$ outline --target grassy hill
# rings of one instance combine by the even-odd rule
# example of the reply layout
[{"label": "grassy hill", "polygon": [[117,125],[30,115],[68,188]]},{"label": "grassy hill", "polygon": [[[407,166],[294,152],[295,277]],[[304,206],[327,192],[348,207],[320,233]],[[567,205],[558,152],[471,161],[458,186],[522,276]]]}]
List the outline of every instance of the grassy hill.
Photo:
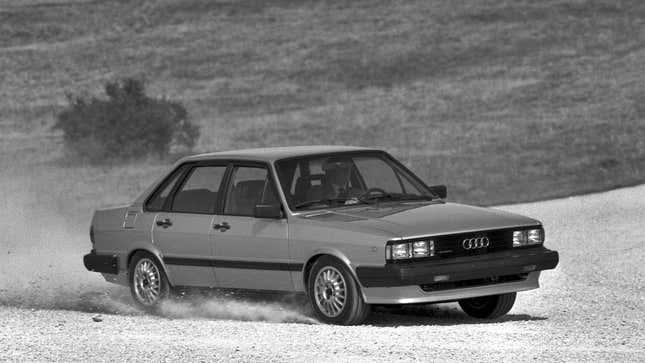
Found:
[{"label": "grassy hill", "polygon": [[[98,94],[106,80],[124,76],[146,77],[152,93],[183,101],[203,130],[197,152],[271,145],[344,144],[384,147],[410,166],[430,183],[446,183],[452,200],[486,204],[542,199],[637,183],[645,180],[645,3],[640,1],[542,1],[320,0],[193,0],[71,1],[0,0],[0,164],[26,177],[52,181],[72,176],[81,190],[86,190],[82,204],[94,204],[120,192],[128,199],[165,168],[158,161],[143,169],[135,165],[93,169],[62,162],[60,136],[49,130],[56,114],[66,103],[65,92]],[[32,186],[43,193],[49,187]],[[78,190],[65,185],[65,192]]]}]

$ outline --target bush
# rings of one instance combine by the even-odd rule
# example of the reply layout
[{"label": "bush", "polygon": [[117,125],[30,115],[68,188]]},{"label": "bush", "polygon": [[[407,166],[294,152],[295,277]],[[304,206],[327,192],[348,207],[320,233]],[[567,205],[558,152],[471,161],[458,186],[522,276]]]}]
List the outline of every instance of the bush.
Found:
[{"label": "bush", "polygon": [[185,107],[180,103],[164,99],[154,99],[146,95],[143,81],[135,79],[124,79],[106,83],[105,89],[108,99],[100,99],[96,97],[84,97],[68,95],[69,106],[57,115],[57,122],[54,127],[64,132],[64,141],[66,149],[81,158],[94,162],[137,159],[149,156],[166,156],[173,147],[192,149],[199,135],[199,128],[190,122]]}]

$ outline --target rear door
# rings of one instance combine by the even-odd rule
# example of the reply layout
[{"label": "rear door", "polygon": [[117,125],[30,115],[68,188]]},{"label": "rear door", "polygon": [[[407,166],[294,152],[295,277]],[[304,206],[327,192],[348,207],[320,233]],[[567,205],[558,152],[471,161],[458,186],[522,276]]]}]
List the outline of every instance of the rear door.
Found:
[{"label": "rear door", "polygon": [[254,212],[256,204],[279,204],[274,181],[265,164],[235,163],[232,167],[227,184],[226,195],[220,215],[215,216],[214,225],[212,236],[215,245],[214,258],[215,272],[219,287],[266,290],[293,291],[290,270],[300,267],[290,263],[286,218],[278,219],[254,218]]},{"label": "rear door", "polygon": [[214,287],[216,283],[214,272],[211,262],[213,251],[212,243],[209,236],[211,232],[215,210],[218,206],[220,187],[224,179],[227,167],[223,164],[211,163],[200,163],[189,166],[185,171],[181,182],[174,187],[172,192],[165,202],[163,210],[156,215],[153,227],[153,241],[163,253],[163,258],[169,272],[172,283],[176,285]]}]

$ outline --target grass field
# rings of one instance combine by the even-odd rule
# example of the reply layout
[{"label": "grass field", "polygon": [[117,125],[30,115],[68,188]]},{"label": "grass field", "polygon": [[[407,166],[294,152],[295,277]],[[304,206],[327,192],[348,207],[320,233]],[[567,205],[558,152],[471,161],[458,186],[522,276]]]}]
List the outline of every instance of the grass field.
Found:
[{"label": "grass field", "polygon": [[427,0],[381,1],[237,0],[37,1],[0,0],[0,162],[3,184],[28,195],[36,204],[47,200],[85,223],[96,204],[129,200],[160,173],[172,159],[115,166],[86,166],[64,158],[60,135],[50,130],[56,115],[66,104],[65,92],[100,94],[104,81],[125,76],[146,77],[151,94],[181,100],[203,130],[196,152],[271,145],[346,144],[383,147],[398,157],[431,184],[447,183],[450,199],[487,205],[549,198],[638,183],[645,180],[645,5],[639,1],[517,1],[513,0],[431,1]]}]

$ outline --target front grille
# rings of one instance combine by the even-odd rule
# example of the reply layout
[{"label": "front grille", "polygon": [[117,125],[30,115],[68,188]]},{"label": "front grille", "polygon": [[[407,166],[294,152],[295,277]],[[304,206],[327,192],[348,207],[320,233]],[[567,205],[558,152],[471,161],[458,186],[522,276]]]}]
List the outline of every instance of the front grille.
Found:
[{"label": "front grille", "polygon": [[518,275],[513,275],[499,276],[476,279],[467,280],[452,282],[442,282],[420,285],[420,288],[426,292],[430,292],[437,291],[460,288],[472,287],[489,285],[509,282],[522,281],[527,278],[528,274],[520,274]]},{"label": "front grille", "polygon": [[[536,228],[532,226],[526,226],[524,227],[517,227],[498,229],[485,230],[470,232],[422,237],[406,238],[402,240],[395,240],[387,242],[389,245],[404,242],[425,241],[430,240],[434,241],[435,255],[430,257],[396,260],[390,260],[386,263],[403,264],[407,264],[440,259],[467,256],[481,255],[492,252],[496,252],[513,249],[513,231]],[[487,247],[465,249],[462,242],[466,239],[476,239],[485,237],[488,239],[489,243]]]},{"label": "front grille", "polygon": [[[504,250],[512,248],[513,232],[514,229],[499,229],[486,231],[455,234],[432,237],[435,243],[435,249],[438,255],[443,258],[448,257],[453,257],[474,255]],[[475,248],[468,250],[463,248],[463,241],[466,239],[473,239],[487,237],[489,242],[488,247],[479,248]]]}]

